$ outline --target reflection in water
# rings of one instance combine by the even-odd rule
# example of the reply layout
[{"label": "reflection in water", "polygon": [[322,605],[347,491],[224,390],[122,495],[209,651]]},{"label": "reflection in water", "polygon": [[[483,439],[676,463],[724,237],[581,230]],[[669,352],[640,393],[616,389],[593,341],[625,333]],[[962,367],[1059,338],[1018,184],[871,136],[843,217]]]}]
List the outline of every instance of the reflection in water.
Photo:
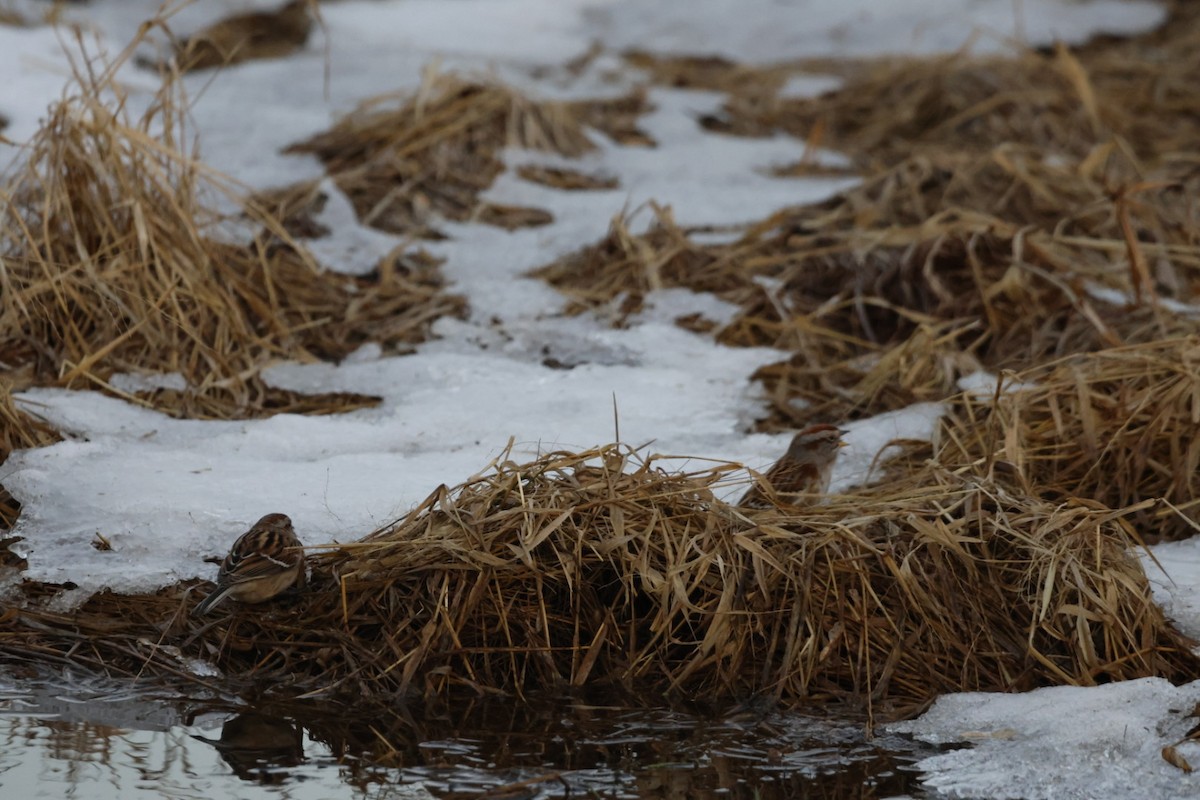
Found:
[{"label": "reflection in water", "polygon": [[915,775],[902,767],[919,755],[910,741],[865,739],[861,721],[769,711],[723,715],[712,711],[690,712],[664,707],[659,699],[602,697],[556,694],[522,701],[470,698],[413,709],[397,704],[352,713],[332,703],[259,701],[252,705],[222,698],[186,700],[136,687],[71,678],[69,691],[63,679],[12,679],[0,674],[0,797],[129,798],[131,792],[144,797],[180,798],[257,797],[288,798],[539,798],[562,797],[657,798],[668,800],[823,798],[880,798],[915,792]]},{"label": "reflection in water", "polygon": [[301,764],[304,759],[303,741],[300,728],[295,724],[285,719],[250,712],[237,715],[223,724],[219,740],[196,735],[192,738],[212,745],[239,778],[266,783],[280,783],[288,774],[288,768]]}]

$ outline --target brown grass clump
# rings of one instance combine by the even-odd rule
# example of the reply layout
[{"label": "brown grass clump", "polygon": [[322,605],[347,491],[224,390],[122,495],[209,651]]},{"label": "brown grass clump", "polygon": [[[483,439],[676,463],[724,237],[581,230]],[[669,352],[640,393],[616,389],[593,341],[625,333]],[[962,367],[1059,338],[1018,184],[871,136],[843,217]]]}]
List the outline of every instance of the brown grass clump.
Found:
[{"label": "brown grass clump", "polygon": [[4,617],[0,652],[61,652],[76,644],[72,658],[115,670],[162,672],[175,669],[172,645],[212,660],[237,679],[287,675],[299,689],[381,699],[408,691],[440,696],[457,687],[516,693],[537,686],[618,684],[714,698],[763,694],[787,701],[838,699],[864,703],[884,717],[913,713],[943,690],[1023,690],[1046,684],[1088,684],[1151,675],[1182,679],[1200,666],[1187,641],[1166,623],[1131,550],[1137,543],[1121,513],[1083,503],[1032,499],[962,468],[932,466],[851,496],[835,497],[798,518],[767,512],[750,517],[714,498],[713,488],[734,466],[682,473],[622,447],[609,446],[582,453],[550,453],[530,463],[501,462],[493,471],[452,490],[440,490],[409,516],[359,541],[312,558],[313,580],[295,603],[208,620],[183,617],[179,588],[147,600],[96,596],[73,618],[29,608]]},{"label": "brown grass clump", "polygon": [[608,190],[617,188],[619,183],[615,177],[601,174],[591,174],[575,170],[534,165],[525,165],[518,168],[517,173],[524,180],[558,189],[567,191]]},{"label": "brown grass clump", "polygon": [[[108,74],[81,79],[77,92],[55,105],[16,172],[9,177],[0,218],[0,359],[32,369],[33,381],[67,386],[92,385],[106,388],[114,372],[179,372],[188,384],[188,395],[203,400],[191,410],[222,417],[269,413],[258,373],[278,359],[337,359],[369,340],[393,348],[423,340],[434,318],[463,312],[463,300],[443,294],[435,262],[394,254],[372,276],[350,277],[324,272],[298,248],[279,244],[289,238],[276,218],[251,204],[246,213],[266,231],[249,245],[228,244],[217,237],[220,219],[200,202],[206,194],[233,191],[176,146],[184,134],[183,117],[168,79],[157,105],[140,121],[127,120],[118,99],[116,109],[105,100],[117,91]],[[165,410],[178,412],[180,407],[168,401]]]},{"label": "brown grass clump", "polygon": [[[782,102],[778,96],[790,77],[812,75],[828,76],[847,70],[847,61],[827,59],[810,59],[766,65],[745,65],[717,56],[661,55],[633,49],[624,54],[625,63],[644,72],[652,83],[669,87],[724,92],[731,97],[725,108],[717,112],[698,115],[697,122],[703,128],[714,133],[750,137],[769,137],[779,132],[780,124],[774,117]],[[822,168],[808,164],[795,167],[796,172]],[[832,174],[849,175],[845,169],[829,169]]]},{"label": "brown grass clump", "polygon": [[915,154],[932,155],[945,151],[949,139],[953,151],[983,153],[1005,144],[1019,142],[1064,155],[1059,146],[1067,142],[1076,156],[1084,156],[1104,125],[1080,98],[1079,63],[1069,50],[1062,49],[1055,55],[1028,53],[1018,56],[975,57],[962,53],[922,59],[882,59],[842,70],[846,75],[846,87],[814,98],[776,99],[760,94],[731,96],[724,110],[722,132],[753,131],[761,135],[784,130],[816,145],[831,147],[851,155],[861,169],[873,174]]},{"label": "brown grass clump", "polygon": [[331,230],[317,219],[326,206],[328,195],[322,191],[320,181],[304,181],[300,183],[253,193],[248,199],[246,204],[256,209],[256,214],[277,220],[287,234],[296,239],[319,239],[329,235]]},{"label": "brown grass clump", "polygon": [[573,314],[619,302],[620,316],[614,318],[617,325],[624,325],[628,316],[642,309],[646,293],[662,289],[682,286],[697,291],[711,292],[736,302],[753,290],[752,274],[730,267],[736,252],[729,246],[698,246],[688,237],[688,231],[676,225],[669,210],[655,207],[656,221],[645,234],[633,234],[622,217],[614,219],[605,238],[599,242],[532,271],[530,276],[541,278],[571,298],[566,310]]},{"label": "brown grass clump", "polygon": [[958,393],[958,380],[983,369],[978,359],[959,345],[972,332],[956,323],[920,323],[908,338],[882,350],[868,349],[860,355],[852,341],[840,340],[817,329],[803,339],[796,353],[787,360],[759,368],[753,377],[763,383],[771,413],[762,427],[801,428],[813,420],[849,420],[907,407],[915,403],[941,401]]},{"label": "brown grass clump", "polygon": [[959,397],[956,405],[959,418],[971,420],[957,435],[946,437],[940,458],[988,464],[1003,462],[1020,476],[1024,486],[1048,498],[1087,498],[1114,509],[1128,509],[1127,518],[1151,541],[1193,536],[1200,521],[1200,357],[1200,337],[1194,336],[1074,355],[1012,375],[1007,389],[996,398]]},{"label": "brown grass clump", "polygon": [[661,55],[639,50],[624,53],[626,63],[647,73],[654,83],[675,88],[696,89],[727,92],[736,96],[753,95],[771,96],[776,94],[795,70],[786,66],[748,66],[717,56]]},{"label": "brown grass clump", "polygon": [[0,380],[0,464],[2,464],[14,450],[38,447],[58,441],[58,435],[47,423],[30,415],[17,407],[12,396],[12,385],[6,380]]},{"label": "brown grass clump", "polygon": [[1097,147],[1116,141],[1140,158],[1156,160],[1164,153],[1187,153],[1200,132],[1200,124],[1185,110],[1194,106],[1197,90],[1193,79],[1200,39],[1200,13],[1180,2],[1168,22],[1155,32],[1122,40],[1105,40],[1073,50],[1061,45],[1046,51],[1029,51],[1007,56],[976,57],[964,52],[935,58],[885,59],[841,66],[846,88],[814,98],[778,99],[760,92],[732,94],[724,112],[741,126],[763,132],[786,131],[814,144],[845,151],[864,170],[873,174],[913,155],[934,155],[949,151],[981,153],[1015,142],[1070,160],[1083,160]]},{"label": "brown grass clump", "polygon": [[[5,8],[0,10],[0,25],[15,27],[30,27],[33,23],[20,13],[11,9]],[[0,124],[0,129],[4,126]]]},{"label": "brown grass clump", "polygon": [[[508,209],[479,202],[478,197],[504,168],[499,151],[508,145],[547,150],[574,157],[593,147],[566,104],[532,102],[503,85],[468,82],[452,75],[430,73],[417,95],[400,100],[394,95],[369,100],[326,132],[290,147],[288,151],[314,153],[350,200],[363,223],[387,231],[429,238],[442,237],[432,226],[431,215],[435,213],[456,221],[477,219],[494,224],[529,222],[530,209]],[[532,224],[544,224],[550,218],[540,215]]]},{"label": "brown grass clump", "polygon": [[776,97],[779,77],[804,65],[781,65],[766,72],[717,60],[629,57],[661,82],[727,91],[731,98],[723,115],[700,123],[724,133],[755,135],[788,131],[811,146],[839,148],[867,175],[861,185],[825,202],[779,212],[750,229],[733,244],[698,245],[664,213],[646,233],[633,234],[619,221],[604,241],[534,272],[571,297],[571,312],[604,307],[616,325],[641,308],[645,293],[672,285],[713,293],[742,308],[736,320],[715,333],[724,344],[780,347],[792,356],[759,372],[773,405],[761,427],[774,430],[816,421],[845,420],[955,393],[958,377],[977,368],[1021,370],[1046,359],[1190,334],[1195,320],[1173,312],[1166,300],[1194,303],[1200,298],[1200,229],[1193,200],[1200,188],[1192,154],[1200,89],[1193,79],[1200,40],[1200,12],[1180,6],[1160,31],[1127,40],[1004,58],[945,57],[820,66],[843,74],[845,87],[808,100]]},{"label": "brown grass clump", "polygon": [[311,32],[317,7],[316,0],[291,0],[273,11],[238,14],[224,19],[179,42],[176,47],[176,62],[180,70],[188,71],[221,67],[256,59],[278,58],[291,54],[305,45]]},{"label": "brown grass clump", "polygon": [[615,142],[623,146],[652,148],[657,146],[656,140],[638,126],[639,117],[651,110],[644,88],[635,88],[625,95],[614,97],[569,102],[565,106],[581,125],[598,130]]},{"label": "brown grass clump", "polygon": [[[31,416],[17,407],[13,399],[11,383],[7,380],[0,380],[0,466],[4,463],[14,450],[38,447],[54,443],[59,440],[58,433],[42,420]],[[18,519],[21,504],[0,484],[0,531],[10,530]],[[0,538],[0,567],[3,563],[4,540]]]},{"label": "brown grass clump", "polygon": [[[727,257],[772,280],[768,287],[741,293],[742,314],[719,335],[726,344],[771,345],[795,352],[792,359],[761,374],[776,395],[781,382],[799,392],[774,405],[775,423],[796,423],[788,418],[798,398],[813,407],[843,397],[846,402],[826,410],[853,417],[882,410],[876,393],[862,393],[867,367],[908,357],[890,350],[912,347],[913,337],[931,338],[922,329],[937,331],[938,352],[917,353],[955,369],[927,371],[935,381],[915,393],[901,385],[914,376],[905,372],[889,390],[898,403],[954,389],[955,377],[978,368],[1017,369],[1066,354],[1183,335],[1195,330],[1195,321],[1158,303],[1161,296],[1191,300],[1190,275],[1200,251],[1186,242],[1190,229],[1175,226],[1171,244],[1152,245],[1130,230],[1126,239],[1118,221],[1108,231],[1071,232],[1064,222],[1056,231],[1021,225],[956,205],[945,211],[945,197],[923,198],[911,189],[936,187],[940,195],[963,171],[932,170],[913,161],[827,205],[781,214],[759,227],[766,237],[748,236],[741,254]],[[1120,200],[1092,204],[1098,218],[1116,219],[1122,213]],[[1045,187],[1079,185],[1047,179],[1029,187],[1031,197]],[[1153,263],[1166,280],[1154,282],[1137,264]],[[1095,288],[1114,290],[1131,302],[1103,300]],[[1020,181],[1008,186],[1008,197],[1019,196]]]},{"label": "brown grass clump", "polygon": [[[793,358],[760,373],[775,401],[767,427],[791,426],[807,419],[852,418],[954,393],[956,378],[981,366],[992,369],[1020,368],[1050,357],[1184,334],[1195,329],[1194,321],[1159,304],[1162,299],[1190,301],[1199,285],[1200,247],[1194,244],[1200,232],[1173,184],[1106,194],[1100,175],[1086,176],[1021,149],[1005,148],[981,157],[915,158],[827,202],[778,213],[748,230],[738,242],[716,245],[698,245],[663,212],[645,234],[632,234],[621,220],[614,223],[606,240],[532,272],[571,296],[570,313],[617,304],[617,324],[641,308],[646,292],[677,286],[716,294],[743,310],[717,337],[726,344],[775,347],[794,352]],[[881,385],[879,367],[915,357],[936,360],[919,371],[934,382],[918,387],[910,369],[889,387]],[[1131,304],[1108,302],[1095,294],[1097,286],[1131,297]],[[937,353],[917,349],[921,341],[937,341]]]}]

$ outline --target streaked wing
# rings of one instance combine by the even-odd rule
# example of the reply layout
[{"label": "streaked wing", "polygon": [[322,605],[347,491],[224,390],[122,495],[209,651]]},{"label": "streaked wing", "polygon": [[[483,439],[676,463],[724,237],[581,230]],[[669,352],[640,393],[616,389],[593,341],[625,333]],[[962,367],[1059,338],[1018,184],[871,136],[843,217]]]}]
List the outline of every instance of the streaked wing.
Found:
[{"label": "streaked wing", "polygon": [[285,536],[277,531],[262,532],[253,530],[240,538],[222,564],[218,581],[236,584],[294,569],[302,556],[299,544],[294,538]]},{"label": "streaked wing", "polygon": [[241,583],[296,568],[297,556],[293,553],[284,552],[278,556],[270,556],[260,553],[249,554],[232,562],[223,577],[229,583],[234,584]]},{"label": "streaked wing", "polygon": [[793,494],[819,491],[818,481],[819,477],[819,468],[813,463],[798,463],[790,458],[780,461],[769,470],[765,476],[767,481],[777,494]]}]

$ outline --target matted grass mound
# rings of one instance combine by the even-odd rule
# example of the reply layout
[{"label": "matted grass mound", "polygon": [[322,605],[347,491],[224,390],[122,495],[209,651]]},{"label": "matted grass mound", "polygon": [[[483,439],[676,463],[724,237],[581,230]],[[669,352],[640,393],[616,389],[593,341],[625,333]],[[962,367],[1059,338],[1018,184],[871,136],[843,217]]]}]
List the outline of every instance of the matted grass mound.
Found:
[{"label": "matted grass mound", "polygon": [[933,466],[855,495],[838,496],[798,517],[742,511],[713,498],[714,484],[729,477],[733,464],[684,474],[617,445],[581,453],[551,453],[525,465],[504,461],[491,472],[452,490],[440,490],[406,518],[361,540],[313,557],[310,587],[296,600],[199,621],[186,616],[180,588],[149,598],[95,597],[73,617],[32,609],[8,612],[0,625],[0,652],[52,654],[127,673],[182,671],[180,657],[202,655],[239,680],[285,676],[298,689],[379,699],[400,691],[439,695],[458,687],[514,693],[534,686],[614,683],[688,695],[735,698],[761,694],[789,702],[836,699],[863,703],[884,717],[913,713],[942,691],[1017,690],[1048,684],[1086,684],[1151,675],[1180,679],[1192,677],[1200,662],[1154,604],[1122,514],[1090,504],[1028,498],[966,472]]},{"label": "matted grass mound", "polygon": [[550,223],[552,215],[539,209],[504,206],[480,201],[479,196],[505,168],[500,153],[506,146],[553,152],[568,157],[577,157],[594,148],[584,129],[589,126],[611,132],[614,136],[629,135],[630,122],[647,107],[641,94],[607,101],[537,102],[502,84],[467,80],[451,74],[430,72],[416,94],[386,95],[369,100],[325,132],[290,147],[288,152],[313,153],[321,159],[330,175],[354,205],[358,218],[365,224],[386,231],[423,238],[443,238],[436,228],[436,216],[458,221],[476,221],[512,228]]},{"label": "matted grass mound", "polygon": [[[187,392],[149,394],[140,400],[175,414],[227,417],[250,416],[306,407],[289,394],[268,390],[258,377],[262,368],[279,359],[337,359],[369,340],[390,348],[423,340],[436,317],[463,313],[464,300],[443,293],[436,263],[393,253],[373,276],[351,277],[326,272],[290,242],[281,223],[255,203],[245,211],[265,232],[249,245],[228,244],[219,234],[220,218],[203,203],[218,193],[238,196],[226,182],[177,148],[186,135],[183,110],[177,104],[169,75],[156,104],[140,121],[128,120],[111,72],[78,79],[77,91],[54,106],[15,173],[7,177],[0,221],[0,360],[25,369],[26,382],[112,389],[107,380],[116,372],[179,372],[187,383]],[[331,396],[317,408],[332,411],[344,403],[346,396]]]},{"label": "matted grass mound", "polygon": [[[0,466],[14,450],[38,447],[59,441],[58,433],[48,424],[29,415],[17,407],[13,400],[11,384],[6,380],[0,380]],[[0,484],[0,531],[11,530],[20,512],[20,504]],[[0,548],[5,544],[0,539]]]},{"label": "matted grass mound", "polygon": [[250,60],[284,57],[300,49],[308,41],[318,9],[317,0],[292,0],[271,11],[238,14],[225,18],[177,43],[175,48],[178,67],[185,71],[222,67]]},{"label": "matted grass mound", "polygon": [[17,407],[13,400],[11,384],[6,380],[0,380],[0,463],[1,465],[14,450],[37,447],[57,441],[59,437],[52,427],[42,420],[36,419]]},{"label": "matted grass mound", "polygon": [[1150,540],[1186,538],[1200,529],[1200,355],[1200,335],[1072,356],[1009,376],[1005,390],[996,397],[961,396],[956,403],[956,418],[967,421],[943,439],[939,459],[991,465],[1001,461],[1015,470],[1028,488],[1049,498],[1088,498],[1112,508],[1128,509],[1127,518]]},{"label": "matted grass mound", "polygon": [[1171,18],[1154,32],[1119,39],[1101,39],[1087,46],[1015,52],[1011,55],[979,57],[965,52],[930,58],[885,58],[856,62],[824,62],[818,65],[845,77],[845,87],[813,98],[778,98],[760,91],[739,91],[732,85],[719,130],[750,131],[764,136],[783,130],[811,143],[847,153],[861,169],[874,173],[912,155],[970,151],[981,153],[1012,142],[1021,142],[1045,153],[1073,160],[1087,158],[1095,147],[1115,143],[1140,158],[1156,159],[1165,152],[1185,158],[1200,132],[1200,123],[1186,110],[1195,106],[1199,90],[1193,78],[1200,41],[1200,15],[1191,3],[1172,3]]},{"label": "matted grass mound", "polygon": [[[1059,355],[1180,335],[1196,330],[1195,321],[1157,304],[1160,293],[1190,298],[1191,274],[1200,262],[1200,250],[1187,240],[1195,226],[1171,225],[1170,244],[1144,242],[1142,227],[1123,240],[1120,225],[1088,234],[1031,227],[973,210],[953,200],[969,166],[998,180],[1004,171],[991,155],[982,162],[947,157],[944,167],[924,159],[907,163],[826,203],[779,212],[731,244],[698,244],[663,211],[646,233],[634,234],[618,219],[602,241],[532,272],[571,297],[570,313],[604,308],[618,326],[643,307],[648,292],[677,286],[712,293],[740,307],[740,313],[716,335],[725,344],[776,347],[794,352],[794,357],[759,372],[773,403],[765,429],[795,428],[810,422],[853,419],[956,393],[956,379],[980,368],[1021,368]],[[1036,216],[1020,198],[1033,199],[1046,187],[1072,187],[1049,168],[1013,177],[994,191],[1025,210],[1013,217]],[[1160,276],[1171,275],[1172,292],[1144,283],[1151,261]],[[1098,216],[1115,221],[1124,205],[1108,199],[1093,208]],[[1137,269],[1122,255],[1136,252]]]},{"label": "matted grass mound", "polygon": [[[659,59],[636,53],[628,57],[662,83],[714,88],[729,93],[726,111],[699,121],[716,132],[755,135],[793,134],[810,148],[829,147],[848,155],[865,176],[861,185],[825,202],[783,211],[753,226],[736,243],[698,244],[665,213],[645,233],[632,233],[621,220],[602,241],[534,272],[571,297],[571,312],[603,308],[618,326],[642,307],[647,292],[677,286],[716,294],[741,310],[716,336],[727,344],[779,347],[793,356],[758,372],[773,405],[760,427],[775,431],[819,422],[839,422],[955,394],[957,378],[978,368],[1019,370],[1059,356],[1186,335],[1197,330],[1195,319],[1176,314],[1165,300],[1195,303],[1200,297],[1200,230],[1191,200],[1200,190],[1192,154],[1200,89],[1194,79],[1200,34],[1200,12],[1178,3],[1170,22],[1155,33],[1078,48],[993,57],[955,56],[749,68],[713,59]],[[807,66],[835,71],[845,79],[844,87],[805,100],[776,96],[783,79]]]},{"label": "matted grass mound", "polygon": [[[1195,270],[1200,261],[1194,222],[1175,224],[1177,210],[1159,215],[1123,197],[1105,198],[1096,184],[1034,158],[1006,178],[1000,153],[980,159],[945,157],[940,162],[914,159],[826,204],[785,212],[765,222],[722,257],[724,262],[745,267],[770,282],[741,296],[742,313],[719,334],[728,344],[777,346],[794,352],[793,358],[759,372],[774,402],[767,428],[798,426],[812,419],[849,419],[953,394],[957,378],[978,368],[1018,370],[1060,356],[1184,335],[1198,330],[1194,317],[1174,312],[1161,298],[1192,301]],[[970,186],[1007,204],[1000,217],[971,208]],[[1060,209],[1086,210],[1056,220],[1034,199],[1052,197]],[[1155,209],[1178,206],[1172,189],[1155,193]],[[1070,195],[1089,186],[1097,192],[1085,202]],[[886,366],[914,364],[925,364],[885,373]],[[987,192],[971,182],[986,178]]]},{"label": "matted grass mound", "polygon": [[741,253],[736,246],[706,246],[695,244],[686,231],[675,224],[669,211],[656,208],[656,223],[643,234],[632,233],[621,216],[614,219],[605,238],[593,245],[567,255],[533,271],[530,275],[544,280],[572,299],[565,311],[574,314],[612,304],[619,304],[614,323],[623,326],[630,315],[642,310],[646,293],[666,288],[684,287],[697,291],[711,292],[734,302],[743,302],[753,290],[752,272],[733,268],[734,261]]}]

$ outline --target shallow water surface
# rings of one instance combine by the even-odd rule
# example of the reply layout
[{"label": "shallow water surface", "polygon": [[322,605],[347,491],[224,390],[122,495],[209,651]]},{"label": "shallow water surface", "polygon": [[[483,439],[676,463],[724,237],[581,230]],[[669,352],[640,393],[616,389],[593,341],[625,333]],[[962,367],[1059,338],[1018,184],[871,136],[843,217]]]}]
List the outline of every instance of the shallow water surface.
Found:
[{"label": "shallow water surface", "polygon": [[913,743],[897,738],[864,739],[862,721],[827,719],[782,712],[718,714],[680,711],[651,703],[603,703],[571,697],[456,701],[453,707],[393,710],[365,715],[314,703],[244,702],[227,698],[184,699],[168,690],[75,676],[29,678],[0,673],[0,796],[30,798],[296,798],[550,798],[883,798],[917,792],[915,774],[904,767],[920,755]]}]

